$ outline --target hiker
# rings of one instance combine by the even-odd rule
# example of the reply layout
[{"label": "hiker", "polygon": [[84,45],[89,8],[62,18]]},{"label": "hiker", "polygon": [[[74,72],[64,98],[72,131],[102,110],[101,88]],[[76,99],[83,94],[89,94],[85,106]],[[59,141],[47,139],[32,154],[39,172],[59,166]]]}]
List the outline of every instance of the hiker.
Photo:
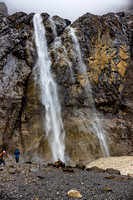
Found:
[{"label": "hiker", "polygon": [[62,161],[59,159],[58,160],[56,163],[56,167],[62,169],[63,165]]},{"label": "hiker", "polygon": [[20,152],[17,147],[14,153],[16,162],[17,164],[19,162],[19,158]]},{"label": "hiker", "polygon": [[1,151],[3,152],[0,154],[0,166],[3,162],[4,167],[5,165],[5,160],[4,162],[3,157],[5,153],[5,151]]}]

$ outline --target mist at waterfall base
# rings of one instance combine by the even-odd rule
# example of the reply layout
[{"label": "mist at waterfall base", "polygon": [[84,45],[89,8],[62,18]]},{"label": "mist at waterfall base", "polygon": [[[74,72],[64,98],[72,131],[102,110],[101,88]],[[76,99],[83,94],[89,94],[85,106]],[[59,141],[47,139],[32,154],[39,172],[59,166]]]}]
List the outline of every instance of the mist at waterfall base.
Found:
[{"label": "mist at waterfall base", "polygon": [[100,15],[105,14],[109,12],[116,12],[120,10],[123,10],[130,2],[130,0],[82,0],[48,0],[50,1],[42,0],[18,0],[1,0],[6,3],[8,8],[9,14],[16,12],[22,11],[28,13],[28,14],[33,12],[36,13],[48,13],[50,16],[57,15],[63,18],[73,21],[87,12],[94,14]]}]

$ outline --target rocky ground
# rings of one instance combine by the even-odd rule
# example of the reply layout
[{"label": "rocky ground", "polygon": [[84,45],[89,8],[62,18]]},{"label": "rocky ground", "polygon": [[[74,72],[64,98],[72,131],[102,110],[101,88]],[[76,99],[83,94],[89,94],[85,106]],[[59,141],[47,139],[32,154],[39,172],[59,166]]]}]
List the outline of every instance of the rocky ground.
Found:
[{"label": "rocky ground", "polygon": [[[63,171],[52,166],[44,165],[39,165],[32,163],[24,163],[20,160],[20,164],[16,164],[14,160],[9,157],[5,159],[6,163],[6,166],[0,166],[0,199],[3,200],[65,200],[72,199],[95,200],[103,200],[107,199],[116,200],[133,200],[133,179],[132,175],[125,176],[125,175],[112,174],[105,172],[100,173],[96,173],[96,170],[91,171],[84,170],[77,168],[71,168],[67,171]],[[78,190],[83,197],[79,198],[69,196],[68,193],[71,190]]]}]

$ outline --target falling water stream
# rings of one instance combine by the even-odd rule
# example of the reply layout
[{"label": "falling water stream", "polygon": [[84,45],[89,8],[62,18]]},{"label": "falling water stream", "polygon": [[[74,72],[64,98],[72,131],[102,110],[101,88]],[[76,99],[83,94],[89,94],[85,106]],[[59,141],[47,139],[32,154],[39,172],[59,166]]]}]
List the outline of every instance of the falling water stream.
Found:
[{"label": "falling water stream", "polygon": [[[56,51],[58,48],[62,48],[63,50],[63,54],[65,55],[64,58],[67,65],[68,65],[71,72],[72,81],[74,84],[75,81],[73,72],[72,68],[72,64],[69,59],[67,53],[66,47],[62,44],[61,37],[58,37],[57,34],[55,23],[53,19],[51,18],[49,18],[49,22],[50,22],[53,33],[55,38],[54,41],[54,49],[52,49]],[[60,52],[60,56],[63,56],[61,54]],[[57,60],[60,60],[58,57]],[[64,25],[66,25],[65,23]]]},{"label": "falling water stream", "polygon": [[51,27],[55,38],[56,36],[57,38],[57,33],[55,24],[52,18],[47,19],[49,20]]},{"label": "falling water stream", "polygon": [[51,73],[51,62],[48,51],[46,38],[45,35],[45,28],[43,24],[41,16],[39,14],[35,14],[33,19],[34,27],[35,41],[37,52],[38,57],[36,67],[37,65],[39,73],[40,79],[40,86],[41,90],[42,104],[44,105],[45,109],[45,123],[46,135],[50,144],[53,157],[54,162],[55,160],[56,162],[59,157],[64,163],[65,161],[65,146],[64,141],[65,133],[61,116],[61,107],[59,103],[57,92],[57,87]]},{"label": "falling water stream", "polygon": [[92,94],[92,92],[89,80],[87,75],[87,71],[86,66],[83,61],[82,58],[80,50],[80,46],[77,38],[75,33],[75,29],[71,27],[70,26],[70,31],[69,33],[72,39],[74,48],[77,54],[78,60],[78,65],[79,73],[86,77],[84,77],[84,86],[88,99],[88,103],[90,107],[93,111],[93,113],[91,113],[90,120],[90,121],[94,130],[94,132],[98,137],[100,142],[100,146],[103,154],[103,156],[109,156],[109,152],[105,137],[105,133],[101,123],[97,115],[93,99]]}]

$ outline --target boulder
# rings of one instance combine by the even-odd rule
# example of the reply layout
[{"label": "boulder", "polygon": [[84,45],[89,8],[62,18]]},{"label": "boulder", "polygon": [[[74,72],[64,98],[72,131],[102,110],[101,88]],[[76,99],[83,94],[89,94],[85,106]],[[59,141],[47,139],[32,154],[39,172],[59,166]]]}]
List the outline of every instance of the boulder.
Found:
[{"label": "boulder", "polygon": [[103,189],[105,193],[106,192],[112,192],[114,190],[112,188],[108,187]]},{"label": "boulder", "polygon": [[14,174],[19,173],[19,170],[15,168],[9,168],[8,171],[9,174]]},{"label": "boulder", "polygon": [[66,194],[69,194],[67,195],[72,197],[79,198],[83,196],[76,190],[71,190]]},{"label": "boulder", "polygon": [[30,172],[39,172],[39,169],[34,167],[31,167],[30,170]]},{"label": "boulder", "polygon": [[114,175],[115,174],[120,175],[121,174],[120,171],[112,168],[107,168],[105,171],[110,174]]},{"label": "boulder", "polygon": [[105,173],[105,170],[97,167],[95,166],[94,166],[90,168],[86,168],[86,171],[90,171],[96,173]]},{"label": "boulder", "polygon": [[64,173],[65,172],[74,173],[74,170],[72,168],[66,167],[62,169]]},{"label": "boulder", "polygon": [[104,178],[109,179],[114,179],[116,177],[112,175],[109,175]]},{"label": "boulder", "polygon": [[78,163],[76,164],[76,168],[80,169],[85,170],[86,167],[82,164]]}]

